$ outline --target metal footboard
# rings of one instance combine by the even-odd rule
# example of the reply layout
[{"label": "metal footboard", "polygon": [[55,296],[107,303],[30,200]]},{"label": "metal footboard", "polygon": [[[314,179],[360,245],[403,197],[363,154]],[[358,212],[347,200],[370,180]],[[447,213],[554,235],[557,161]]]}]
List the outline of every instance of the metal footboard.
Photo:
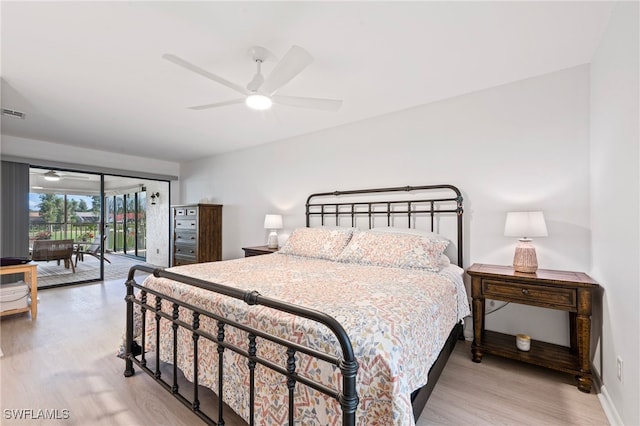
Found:
[{"label": "metal footboard", "polygon": [[[338,401],[342,408],[342,425],[355,425],[355,415],[358,404],[358,396],[356,390],[356,378],[358,366],[349,337],[342,326],[332,317],[321,312],[265,297],[254,291],[247,292],[231,287],[137,264],[129,270],[126,288],[125,377],[134,375],[133,363],[150,375],[181,402],[208,424],[224,425],[224,356],[226,351],[231,351],[247,359],[249,370],[249,425],[256,424],[254,408],[254,378],[255,366],[259,364],[287,378],[289,424],[294,425],[294,392],[297,383],[301,383]],[[135,271],[140,271],[208,290],[241,300],[250,305],[261,305],[315,321],[328,327],[335,336],[341,347],[342,357],[336,357],[278,337],[214,314],[139,284],[134,279]],[[201,411],[198,393],[198,341],[204,338],[216,345],[218,356],[218,387],[215,391],[218,397],[217,421]],[[296,372],[296,353],[301,353],[337,366],[342,374],[342,390],[334,389],[328,384],[315,381]],[[178,382],[177,351],[179,327],[193,334],[193,396],[191,400],[182,394]],[[170,382],[165,381],[160,370],[160,320],[171,322],[173,346],[173,370]],[[264,339],[281,346],[286,357],[286,367],[276,364],[272,360],[259,356],[255,338]],[[155,365],[147,366],[145,337],[147,312],[154,312],[156,348]],[[247,333],[246,345],[240,346],[225,340],[225,334],[230,327]],[[141,342],[139,346],[134,340],[134,305],[138,306],[142,314]],[[201,317],[208,317],[217,323],[217,335],[212,334],[200,328]],[[191,323],[180,319],[180,312],[191,313]],[[172,305],[171,313],[161,309],[163,301]],[[138,289],[140,297],[135,298],[134,289]]]}]

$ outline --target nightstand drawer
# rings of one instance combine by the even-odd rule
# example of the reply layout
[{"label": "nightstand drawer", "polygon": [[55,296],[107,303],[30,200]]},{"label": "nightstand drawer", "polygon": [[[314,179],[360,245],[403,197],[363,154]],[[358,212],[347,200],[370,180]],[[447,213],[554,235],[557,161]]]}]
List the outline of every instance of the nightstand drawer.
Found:
[{"label": "nightstand drawer", "polygon": [[490,299],[494,297],[499,300],[522,302],[533,305],[544,307],[550,307],[567,310],[574,310],[576,307],[576,290],[567,288],[556,288],[537,285],[528,285],[525,283],[504,282],[485,279],[482,282],[482,292],[485,297]]}]

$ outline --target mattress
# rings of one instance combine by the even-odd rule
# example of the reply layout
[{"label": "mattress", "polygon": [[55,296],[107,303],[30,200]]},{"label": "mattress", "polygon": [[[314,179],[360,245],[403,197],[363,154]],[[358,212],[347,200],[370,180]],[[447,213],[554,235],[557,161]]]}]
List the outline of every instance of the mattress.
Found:
[{"label": "mattress", "polygon": [[[359,366],[357,381],[359,403],[356,415],[358,424],[414,425],[410,393],[426,384],[429,370],[439,354],[453,326],[470,313],[461,268],[451,265],[438,272],[413,269],[359,265],[276,253],[240,259],[175,267],[168,271],[238,288],[324,312],[340,322],[350,337]],[[163,278],[150,277],[143,282],[145,286],[222,316],[324,352],[339,356],[337,340],[323,325],[262,306],[248,306],[244,302]],[[256,372],[256,418],[259,424],[287,424],[287,395],[286,378],[263,368]],[[296,385],[296,423],[329,425],[340,424],[341,418],[339,403],[302,385]],[[225,400],[241,417],[248,418],[247,360],[229,351],[225,355]],[[297,372],[325,383],[341,383],[339,371],[335,366],[297,354]],[[198,355],[202,363],[198,375],[198,383],[217,390],[217,353],[215,344],[201,340]],[[177,364],[189,380],[193,380],[192,334],[181,329],[178,334]],[[164,320],[161,324],[160,354],[163,361],[173,363],[172,338],[171,324]],[[147,313],[146,351],[154,351],[155,333],[153,313]],[[282,350],[265,343],[257,345],[261,354],[282,363]],[[247,338],[237,331],[224,337],[240,345]],[[216,335],[216,324],[204,318],[200,326]],[[190,315],[180,313],[182,320],[191,322]],[[164,301],[163,310],[171,312],[171,305]]]}]

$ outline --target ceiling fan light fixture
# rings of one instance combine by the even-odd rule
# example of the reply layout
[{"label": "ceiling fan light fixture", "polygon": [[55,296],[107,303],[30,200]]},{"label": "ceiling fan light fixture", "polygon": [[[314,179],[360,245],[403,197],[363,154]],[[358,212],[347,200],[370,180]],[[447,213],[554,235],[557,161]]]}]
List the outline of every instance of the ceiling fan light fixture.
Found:
[{"label": "ceiling fan light fixture", "polygon": [[254,46],[248,51],[256,66],[257,72],[245,88],[197,66],[173,54],[163,54],[163,58],[179,66],[229,88],[243,95],[231,100],[203,105],[188,107],[193,110],[201,110],[236,104],[244,102],[248,108],[256,110],[268,110],[273,103],[302,108],[310,108],[328,111],[337,111],[341,106],[342,100],[276,95],[277,91],[298,75],[313,61],[313,57],[305,50],[299,46],[293,45],[285,55],[277,63],[266,78],[261,74],[261,64],[265,61],[276,60],[275,56],[264,47]]},{"label": "ceiling fan light fixture", "polygon": [[256,110],[265,110],[270,109],[273,103],[271,99],[267,96],[259,94],[252,94],[247,96],[245,103],[249,108]]},{"label": "ceiling fan light fixture", "polygon": [[59,181],[60,179],[60,177],[55,171],[51,170],[43,174],[45,180],[50,181]]}]

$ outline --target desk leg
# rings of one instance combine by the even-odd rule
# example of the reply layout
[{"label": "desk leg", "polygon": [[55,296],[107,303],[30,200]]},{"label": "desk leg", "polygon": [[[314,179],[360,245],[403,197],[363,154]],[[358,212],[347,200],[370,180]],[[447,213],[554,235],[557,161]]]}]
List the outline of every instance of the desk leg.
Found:
[{"label": "desk leg", "polygon": [[584,289],[578,289],[578,312],[575,318],[575,332],[576,336],[578,365],[580,372],[576,377],[578,384],[578,389],[583,392],[590,393],[592,385],[592,377],[589,358],[590,358],[591,312],[591,291]]},{"label": "desk leg", "polygon": [[572,353],[576,355],[578,350],[577,347],[577,328],[576,321],[577,313],[573,312],[569,312],[570,339],[570,348]]}]

